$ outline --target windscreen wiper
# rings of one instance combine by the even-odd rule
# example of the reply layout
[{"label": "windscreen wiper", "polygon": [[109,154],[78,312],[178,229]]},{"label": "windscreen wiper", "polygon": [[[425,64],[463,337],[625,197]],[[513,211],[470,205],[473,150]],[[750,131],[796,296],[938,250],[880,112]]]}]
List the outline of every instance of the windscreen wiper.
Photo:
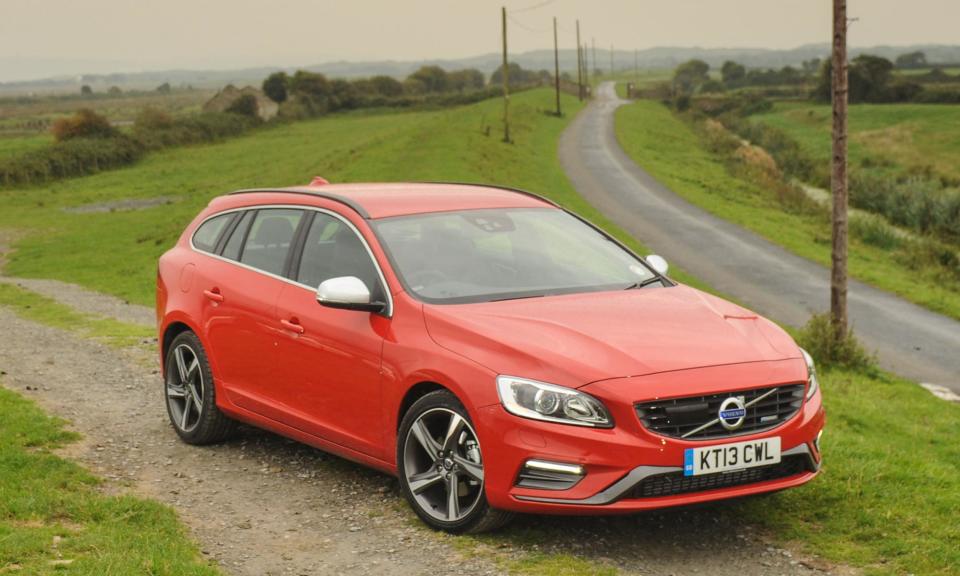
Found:
[{"label": "windscreen wiper", "polygon": [[638,289],[643,288],[654,283],[658,282],[662,283],[662,279],[658,276],[654,276],[645,280],[628,285],[624,290]]}]

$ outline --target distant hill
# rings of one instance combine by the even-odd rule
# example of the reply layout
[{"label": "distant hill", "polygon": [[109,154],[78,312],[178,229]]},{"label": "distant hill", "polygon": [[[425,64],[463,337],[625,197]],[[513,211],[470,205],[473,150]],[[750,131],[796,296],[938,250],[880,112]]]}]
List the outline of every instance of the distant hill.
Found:
[{"label": "distant hill", "polygon": [[[70,92],[78,90],[80,85],[89,83],[97,93],[115,85],[123,89],[150,89],[167,82],[175,87],[218,88],[228,84],[258,84],[271,72],[293,68],[271,67],[232,70],[189,70],[183,69],[114,74],[96,74],[54,77],[40,80],[0,82],[0,95],[36,92]],[[787,50],[735,48],[658,47],[636,51],[637,66],[644,69],[669,68],[692,58],[701,59],[717,68],[726,60],[735,60],[749,67],[764,68],[798,65],[805,60],[829,57],[829,43],[806,45]],[[447,69],[476,68],[488,74],[499,66],[501,57],[497,52],[461,59],[438,59],[418,61],[395,61],[391,60],[360,62],[337,61],[311,65],[303,68],[333,77],[353,78],[380,75],[404,77],[423,65],[437,65]],[[960,45],[912,45],[896,46],[850,47],[851,58],[864,52],[893,59],[904,53],[919,50],[925,52],[929,63],[960,63]],[[551,70],[553,66],[553,52],[548,49],[510,55],[512,60],[527,68]],[[635,55],[633,51],[617,49],[614,53],[614,66],[619,69],[633,69]],[[571,70],[576,68],[575,49],[560,51],[561,69]],[[610,65],[610,50],[596,49],[597,67],[606,72]],[[19,59],[17,69],[24,69],[25,62]],[[5,61],[0,58],[0,68],[4,68]]]}]

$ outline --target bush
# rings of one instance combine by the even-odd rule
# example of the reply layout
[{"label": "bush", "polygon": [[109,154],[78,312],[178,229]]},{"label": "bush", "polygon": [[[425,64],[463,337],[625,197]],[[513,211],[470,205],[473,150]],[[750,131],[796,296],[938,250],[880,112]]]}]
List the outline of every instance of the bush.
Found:
[{"label": "bush", "polygon": [[856,172],[850,177],[850,202],[855,207],[885,216],[891,223],[926,234],[932,234],[955,241],[960,240],[960,191],[944,187],[940,179],[921,176],[913,176],[900,180],[887,176]]},{"label": "bush", "polygon": [[888,224],[884,218],[876,215],[858,215],[850,219],[850,233],[867,244],[878,247],[885,250],[892,250],[897,248],[901,245],[902,240],[896,229]]},{"label": "bush", "polygon": [[798,333],[796,339],[798,344],[811,354],[818,366],[825,368],[836,367],[858,370],[875,370],[876,362],[875,357],[867,352],[855,337],[851,328],[844,334],[838,334],[833,325],[829,314],[818,314],[813,316]]},{"label": "bush", "polygon": [[79,138],[111,138],[117,136],[118,132],[105,117],[98,114],[92,110],[84,108],[79,110],[71,117],[57,119],[52,126],[53,135],[58,142]]},{"label": "bush", "polygon": [[112,138],[78,138],[56,143],[46,148],[28,152],[0,162],[0,185],[19,185],[40,183],[50,180],[93,173],[133,163],[143,155],[144,147],[138,141],[123,135]]},{"label": "bush", "polygon": [[254,118],[259,118],[259,104],[255,95],[249,94],[244,94],[240,96],[226,108],[226,112]]}]

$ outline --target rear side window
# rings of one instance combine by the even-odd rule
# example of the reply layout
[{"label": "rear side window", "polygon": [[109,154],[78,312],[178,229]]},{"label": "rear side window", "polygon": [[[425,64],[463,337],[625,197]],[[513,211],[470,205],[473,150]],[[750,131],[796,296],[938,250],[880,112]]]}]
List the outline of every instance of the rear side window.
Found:
[{"label": "rear side window", "polygon": [[242,218],[231,234],[229,239],[226,244],[223,251],[222,256],[234,260],[239,260],[242,246],[246,237],[247,231],[255,213],[254,211],[249,211],[244,214]]},{"label": "rear side window", "polygon": [[193,244],[196,249],[206,252],[214,252],[219,238],[222,233],[233,216],[233,214],[225,214],[211,218],[203,223],[196,231],[193,236]]},{"label": "rear side window", "polygon": [[246,237],[240,256],[240,262],[275,275],[282,275],[287,256],[292,245],[294,236],[303,214],[302,210],[284,209],[265,209],[257,211]]}]

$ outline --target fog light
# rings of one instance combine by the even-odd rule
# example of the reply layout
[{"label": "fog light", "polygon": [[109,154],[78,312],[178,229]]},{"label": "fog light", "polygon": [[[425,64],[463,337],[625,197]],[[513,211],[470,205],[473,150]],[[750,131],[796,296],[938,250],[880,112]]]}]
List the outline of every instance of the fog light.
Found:
[{"label": "fog light", "polygon": [[524,463],[517,480],[516,485],[520,487],[550,490],[564,490],[574,487],[585,475],[585,469],[580,465],[538,460],[529,460]]}]

